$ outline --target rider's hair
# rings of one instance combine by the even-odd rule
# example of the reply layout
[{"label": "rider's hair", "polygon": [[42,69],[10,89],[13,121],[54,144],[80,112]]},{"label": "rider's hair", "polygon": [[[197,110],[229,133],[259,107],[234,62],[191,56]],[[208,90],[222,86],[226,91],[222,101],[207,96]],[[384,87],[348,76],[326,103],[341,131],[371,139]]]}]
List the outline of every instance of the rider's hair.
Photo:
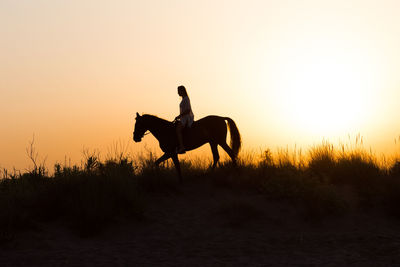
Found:
[{"label": "rider's hair", "polygon": [[183,85],[179,85],[181,86],[178,86],[178,90],[181,90],[183,92],[183,96],[187,96],[188,98],[188,95],[186,89]]}]

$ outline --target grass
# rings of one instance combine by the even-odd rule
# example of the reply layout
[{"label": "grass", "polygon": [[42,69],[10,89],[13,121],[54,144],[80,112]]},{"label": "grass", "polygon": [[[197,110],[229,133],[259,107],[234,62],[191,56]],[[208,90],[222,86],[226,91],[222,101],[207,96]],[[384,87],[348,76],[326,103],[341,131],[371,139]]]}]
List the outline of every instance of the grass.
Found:
[{"label": "grass", "polygon": [[125,159],[114,161],[99,162],[95,157],[88,157],[84,168],[60,166],[56,163],[54,175],[48,176],[43,169],[36,169],[18,176],[2,179],[0,185],[1,196],[0,205],[1,210],[0,217],[0,229],[7,232],[32,228],[37,221],[48,221],[61,220],[67,224],[81,236],[89,236],[101,230],[119,216],[130,218],[140,218],[143,212],[143,208],[137,186],[137,177],[134,172],[134,167],[132,162]]},{"label": "grass", "polygon": [[[51,176],[44,166],[35,164],[33,169],[24,173],[3,171],[3,177],[0,181],[0,243],[10,241],[15,233],[36,228],[39,223],[55,221],[62,222],[82,237],[91,236],[100,232],[120,218],[136,220],[140,220],[145,216],[146,204],[143,196],[154,194],[163,194],[167,195],[180,194],[182,186],[178,181],[172,163],[167,162],[159,167],[154,167],[155,155],[151,153],[134,158],[121,154],[101,162],[97,154],[86,153],[83,166],[64,166],[56,164]],[[312,148],[304,155],[286,150],[281,150],[274,154],[267,149],[256,161],[254,156],[247,155],[240,159],[238,166],[233,166],[228,162],[223,162],[214,170],[210,170],[204,161],[182,161],[182,167],[185,183],[202,180],[209,181],[214,187],[243,193],[258,194],[272,201],[285,202],[298,208],[306,220],[315,221],[327,219],[357,210],[366,211],[375,210],[394,218],[400,218],[400,160],[395,160],[391,165],[382,166],[372,154],[359,148],[345,149],[344,147],[337,149],[329,143],[325,142]],[[246,223],[248,217],[258,215],[246,203],[234,202],[221,207],[221,211],[234,222]]]}]

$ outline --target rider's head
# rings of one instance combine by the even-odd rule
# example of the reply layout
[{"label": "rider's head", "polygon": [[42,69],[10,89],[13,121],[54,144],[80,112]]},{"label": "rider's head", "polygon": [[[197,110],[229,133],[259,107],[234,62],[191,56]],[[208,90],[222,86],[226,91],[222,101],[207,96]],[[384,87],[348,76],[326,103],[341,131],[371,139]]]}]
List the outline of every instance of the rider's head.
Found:
[{"label": "rider's head", "polygon": [[183,85],[179,85],[181,86],[178,86],[178,95],[184,97],[184,96],[188,96],[186,89]]}]

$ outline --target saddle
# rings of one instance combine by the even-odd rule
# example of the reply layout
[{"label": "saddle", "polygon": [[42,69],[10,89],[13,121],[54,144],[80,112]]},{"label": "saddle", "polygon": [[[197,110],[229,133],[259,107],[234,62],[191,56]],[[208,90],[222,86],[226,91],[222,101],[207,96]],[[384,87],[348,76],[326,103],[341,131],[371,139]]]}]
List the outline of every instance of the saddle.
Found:
[{"label": "saddle", "polygon": [[[194,121],[191,126],[192,127],[187,127],[183,128],[182,133],[183,137],[191,135],[195,132],[196,132],[197,121]],[[174,123],[174,127],[176,128],[177,124],[176,120]]]}]

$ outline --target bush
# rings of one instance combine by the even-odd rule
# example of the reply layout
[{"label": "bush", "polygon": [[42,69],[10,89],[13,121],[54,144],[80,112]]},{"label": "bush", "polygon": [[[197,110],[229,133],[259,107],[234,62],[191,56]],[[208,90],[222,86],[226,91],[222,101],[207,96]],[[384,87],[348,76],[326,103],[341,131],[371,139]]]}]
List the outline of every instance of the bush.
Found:
[{"label": "bush", "polygon": [[[400,165],[397,161],[387,169],[378,166],[376,159],[372,155],[360,150],[345,151],[337,152],[329,143],[324,143],[320,146],[314,147],[309,151],[307,162],[297,151],[290,154],[288,150],[280,150],[275,156],[268,150],[256,161],[241,159],[236,167],[229,162],[223,162],[214,170],[208,168],[208,164],[185,161],[181,164],[184,177],[184,185],[180,184],[173,164],[167,161],[159,167],[154,166],[155,156],[151,153],[134,161],[126,157],[119,157],[102,161],[95,155],[87,155],[83,167],[55,165],[53,174],[49,176],[47,171],[42,165],[22,174],[3,172],[4,177],[0,182],[0,242],[5,242],[17,231],[35,228],[35,221],[49,221],[60,220],[64,221],[81,236],[89,236],[101,231],[111,223],[119,218],[125,218],[139,220],[144,217],[145,205],[142,195],[147,194],[159,194],[174,195],[182,193],[186,183],[205,180],[214,186],[246,193],[263,194],[267,199],[291,203],[302,211],[307,220],[317,220],[342,214],[348,210],[349,204],[340,191],[343,187],[350,188],[356,198],[357,208],[381,210],[394,217],[400,218],[400,210],[397,206],[400,202]],[[232,218],[237,215],[229,211],[237,208],[235,204],[228,212]],[[241,211],[240,216],[247,213]]]},{"label": "bush", "polygon": [[82,236],[90,235],[101,230],[116,217],[139,218],[143,215],[143,206],[138,189],[137,180],[132,163],[125,158],[117,162],[111,161],[94,165],[91,158],[83,170],[75,166],[71,168],[56,164],[53,177],[47,177],[33,173],[25,173],[14,179],[3,179],[0,184],[0,207],[2,207],[0,215],[0,227],[9,231],[23,230],[31,222],[35,220],[50,221],[61,219],[66,222]]}]

